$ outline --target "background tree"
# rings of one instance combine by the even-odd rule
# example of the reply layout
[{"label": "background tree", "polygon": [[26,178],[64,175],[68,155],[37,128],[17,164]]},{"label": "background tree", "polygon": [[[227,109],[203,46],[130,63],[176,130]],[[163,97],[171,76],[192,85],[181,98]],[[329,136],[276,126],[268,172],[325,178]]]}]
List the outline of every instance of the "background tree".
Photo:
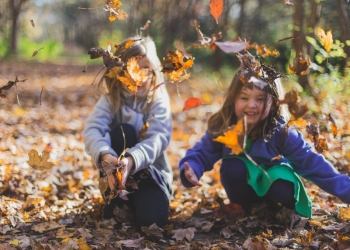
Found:
[{"label": "background tree", "polygon": [[15,54],[17,53],[18,43],[19,22],[19,16],[26,2],[28,2],[28,0],[9,0],[8,3],[9,3],[9,7],[11,14],[11,29],[10,48],[10,53]]}]

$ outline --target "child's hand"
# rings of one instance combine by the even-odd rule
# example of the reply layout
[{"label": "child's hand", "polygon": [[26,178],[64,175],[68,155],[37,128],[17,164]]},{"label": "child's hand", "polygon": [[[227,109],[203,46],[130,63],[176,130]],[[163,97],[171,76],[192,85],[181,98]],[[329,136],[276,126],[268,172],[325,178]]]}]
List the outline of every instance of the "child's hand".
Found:
[{"label": "child's hand", "polygon": [[192,184],[196,186],[202,186],[199,182],[199,181],[196,175],[190,165],[186,162],[185,161],[184,166],[185,166],[184,173],[186,179]]},{"label": "child's hand", "polygon": [[124,165],[124,167],[122,171],[122,182],[123,186],[125,186],[127,179],[131,171],[134,166],[134,161],[133,157],[129,156],[128,156],[124,158],[123,159],[120,163],[123,163]]}]

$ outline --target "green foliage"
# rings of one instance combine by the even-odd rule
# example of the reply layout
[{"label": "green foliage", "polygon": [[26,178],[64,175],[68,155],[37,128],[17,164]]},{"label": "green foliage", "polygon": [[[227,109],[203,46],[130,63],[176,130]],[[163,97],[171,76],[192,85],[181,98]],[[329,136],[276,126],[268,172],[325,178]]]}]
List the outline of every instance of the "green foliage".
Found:
[{"label": "green foliage", "polygon": [[[57,42],[53,40],[47,40],[44,42],[40,43],[32,41],[29,39],[24,37],[19,40],[19,56],[25,59],[40,60],[40,61],[44,60],[48,60],[52,62],[53,60],[57,58],[63,54],[63,45],[61,42]],[[44,49],[40,50],[37,54],[37,55],[32,58],[33,52],[40,49],[40,48],[44,47]]]}]

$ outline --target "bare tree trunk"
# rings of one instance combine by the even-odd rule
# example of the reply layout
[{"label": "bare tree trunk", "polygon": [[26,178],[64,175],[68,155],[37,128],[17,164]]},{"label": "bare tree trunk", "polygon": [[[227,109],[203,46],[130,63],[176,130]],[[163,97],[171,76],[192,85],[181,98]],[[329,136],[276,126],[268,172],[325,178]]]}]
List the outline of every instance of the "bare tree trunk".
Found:
[{"label": "bare tree trunk", "polygon": [[[318,22],[320,18],[322,6],[322,2],[317,1],[315,0],[311,0],[310,13],[310,14],[307,25],[307,30],[309,30],[308,35],[309,36],[315,38],[316,38],[315,32],[314,31]],[[311,43],[306,43],[306,51],[310,58],[313,58],[315,49],[314,48]]]},{"label": "bare tree trunk", "polygon": [[[346,4],[346,0],[337,0],[337,5],[339,16],[339,21],[340,21],[342,41],[343,42],[345,43],[346,40],[350,40],[350,22],[349,17],[350,13],[348,12]],[[347,61],[349,61],[350,55],[350,47],[345,45],[344,50],[347,55]]]},{"label": "bare tree trunk", "polygon": [[[298,37],[298,39],[293,39],[293,47],[297,56],[301,51],[305,56],[306,48],[305,44],[306,44],[304,28],[304,11],[303,0],[295,0],[294,7],[293,23],[294,27],[293,34],[294,37]],[[309,78],[308,74],[306,75],[299,75],[298,77],[298,81],[299,83],[306,92],[310,93]]]},{"label": "bare tree trunk", "polygon": [[244,21],[244,11],[246,3],[246,0],[239,0],[241,8],[238,22],[237,27],[237,32],[238,36],[242,38],[243,37]]},{"label": "bare tree trunk", "polygon": [[17,52],[18,46],[18,19],[22,6],[28,0],[10,0],[9,2],[12,20],[11,34],[10,45],[10,52],[14,54],[18,53]]}]

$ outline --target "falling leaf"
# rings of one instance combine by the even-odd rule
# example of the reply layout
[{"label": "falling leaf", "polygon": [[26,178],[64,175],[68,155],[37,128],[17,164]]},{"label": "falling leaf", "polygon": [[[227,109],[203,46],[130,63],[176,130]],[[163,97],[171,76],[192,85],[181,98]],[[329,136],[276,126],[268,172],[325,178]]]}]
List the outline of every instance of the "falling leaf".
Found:
[{"label": "falling leaf", "polygon": [[293,3],[289,0],[284,0],[285,5],[288,5],[291,6],[295,4]]},{"label": "falling leaf", "polygon": [[302,53],[301,52],[294,58],[293,63],[293,65],[289,65],[288,69],[291,74],[302,75],[306,75],[307,72],[306,72],[311,63],[310,59],[309,58],[305,59],[304,58]]},{"label": "falling leaf", "polygon": [[143,31],[145,30],[150,26],[148,25],[152,22],[149,20],[147,20],[144,26],[139,29]]},{"label": "falling leaf", "polygon": [[210,0],[210,5],[209,3],[210,8],[210,12],[211,14],[215,19],[217,24],[218,24],[218,20],[223,11],[223,0]]},{"label": "falling leaf", "polygon": [[144,137],[146,132],[147,132],[149,125],[148,120],[142,127],[141,131],[140,132],[140,138],[143,138]]},{"label": "falling leaf", "polygon": [[143,69],[139,67],[138,61],[139,57],[133,57],[128,60],[126,70],[123,70],[123,73],[118,75],[117,78],[124,84],[132,91],[137,92],[137,88],[141,86],[143,82],[147,81],[149,77],[150,71],[149,69]]},{"label": "falling leaf", "polygon": [[263,57],[268,56],[278,56],[280,55],[278,51],[277,50],[271,51],[271,50],[267,48],[265,44],[258,45],[257,43],[253,43],[253,44],[247,46],[245,49],[246,50],[252,49],[252,48],[256,50],[257,54],[258,54]]},{"label": "falling leaf", "polygon": [[193,23],[197,33],[197,38],[201,45],[202,45],[205,49],[208,45],[210,49],[214,50],[216,47],[216,46],[215,42],[221,39],[222,38],[222,34],[221,32],[212,34],[212,36],[210,37],[205,37],[202,32],[201,33],[199,22],[198,24],[197,20],[193,20],[195,21]]},{"label": "falling leaf", "polygon": [[185,102],[185,104],[182,111],[188,110],[199,106],[204,104],[202,100],[198,98],[193,97],[188,99]]},{"label": "falling leaf", "polygon": [[123,20],[127,18],[129,16],[124,11],[117,9],[123,4],[118,0],[105,0],[106,5],[104,9],[105,11],[109,12],[109,21],[112,22],[116,20],[116,19]]},{"label": "falling leaf", "polygon": [[24,82],[28,79],[21,80],[20,81],[17,77],[17,75],[15,81],[7,81],[9,82],[5,85],[1,87],[0,88],[0,97],[2,98],[6,98],[6,95],[1,92],[4,90],[8,90],[14,86],[15,84],[17,87],[16,83],[19,82]]},{"label": "falling leaf", "polygon": [[274,161],[282,159],[284,157],[282,155],[278,155],[274,157],[269,161]]},{"label": "falling leaf", "polygon": [[192,58],[192,55],[188,53],[187,54],[186,48],[185,50],[183,43],[179,41],[177,39],[174,43],[177,50],[178,50],[182,53],[184,57],[188,58]]},{"label": "falling leaf", "polygon": [[298,103],[299,98],[298,93],[296,90],[293,90],[286,93],[284,99],[282,100],[278,100],[279,104],[287,104],[289,112],[293,115],[291,116],[293,116],[291,120],[296,120],[301,117],[309,110],[308,105],[307,103],[302,103],[304,104]]},{"label": "falling leaf", "polygon": [[170,80],[175,82],[179,82],[189,78],[189,74],[186,74],[186,70],[192,67],[194,62],[194,58],[190,57],[186,57],[181,51],[177,50],[173,51],[168,51],[167,55],[167,59],[163,58],[162,65],[163,69],[162,70],[163,73],[169,76]]},{"label": "falling leaf", "polygon": [[38,153],[37,150],[33,149],[31,150],[30,150],[28,154],[29,156],[29,160],[27,161],[28,165],[37,170],[47,170],[52,168],[53,164],[52,162],[48,162],[49,157],[50,159],[50,154],[49,152],[45,150],[43,151],[41,157]]},{"label": "falling leaf", "polygon": [[325,32],[322,28],[318,27],[317,32],[317,34],[319,38],[322,42],[324,47],[327,52],[330,52],[331,47],[333,43],[332,31],[331,30],[327,31],[327,35]]},{"label": "falling leaf", "polygon": [[35,27],[34,21],[32,20],[30,20],[32,26]]},{"label": "falling leaf", "polygon": [[335,122],[330,113],[328,116],[330,124],[332,131],[332,133],[333,135],[335,139],[337,135],[337,127]]},{"label": "falling leaf", "polygon": [[237,53],[245,49],[249,44],[249,42],[243,41],[235,41],[217,42],[216,40],[215,44],[222,50],[226,53]]},{"label": "falling leaf", "polygon": [[240,142],[240,136],[244,134],[245,126],[245,120],[246,119],[242,118],[237,122],[237,124],[227,131],[226,132],[225,131],[223,136],[219,136],[213,140],[224,144],[224,145],[232,150],[231,153],[237,155],[243,152],[244,149]]},{"label": "falling leaf", "polygon": [[287,37],[280,39],[276,40],[276,42],[279,42],[291,39],[299,39],[299,37],[289,36],[291,37]]},{"label": "falling leaf", "polygon": [[45,48],[43,47],[33,52],[32,57],[36,56],[39,51]]},{"label": "falling leaf", "polygon": [[192,240],[194,236],[194,232],[196,232],[196,229],[193,227],[189,227],[189,228],[173,230],[172,233],[175,234],[171,237],[174,238],[178,241],[182,241],[185,237],[188,241],[190,241]]}]

